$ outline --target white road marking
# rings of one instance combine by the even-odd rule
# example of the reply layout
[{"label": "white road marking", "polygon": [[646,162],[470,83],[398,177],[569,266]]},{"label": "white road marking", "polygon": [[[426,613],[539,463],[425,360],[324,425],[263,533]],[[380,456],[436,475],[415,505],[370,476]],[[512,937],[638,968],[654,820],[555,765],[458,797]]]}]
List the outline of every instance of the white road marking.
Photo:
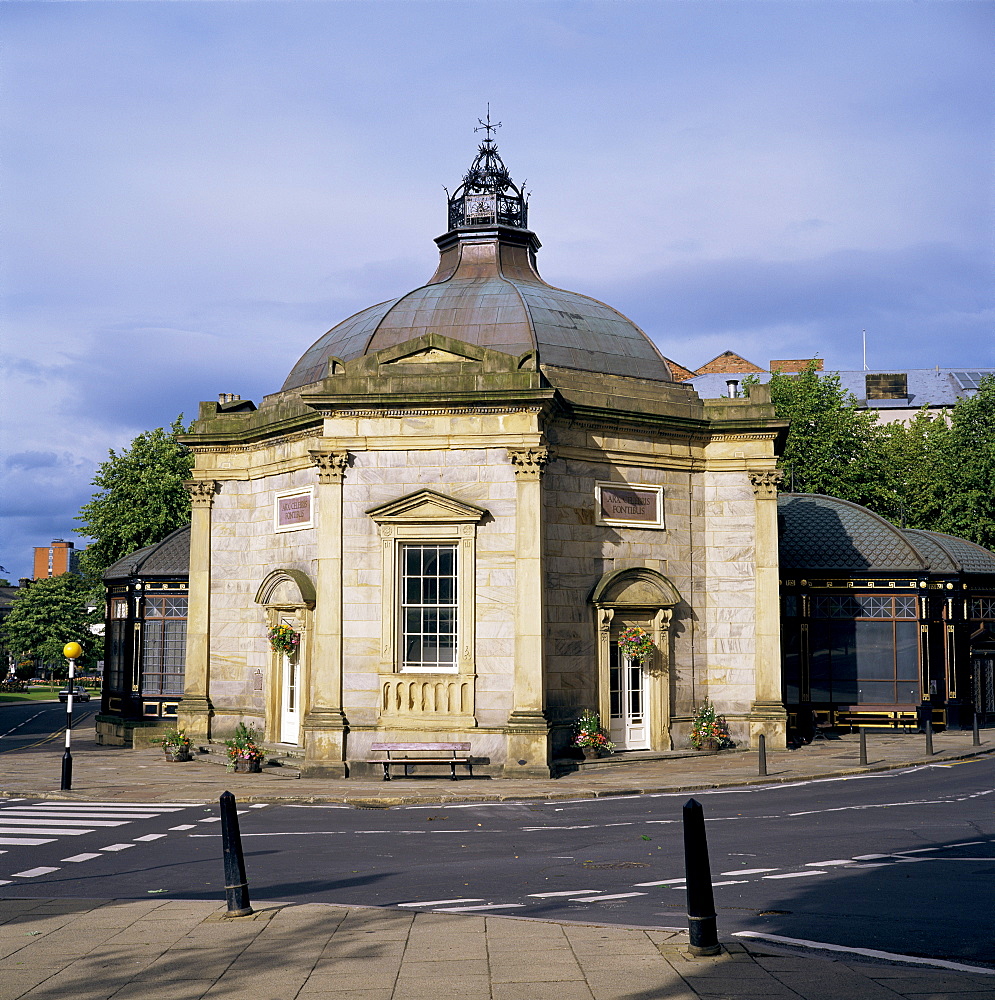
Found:
[{"label": "white road marking", "polygon": [[46,827],[57,826],[98,827],[115,827],[126,825],[128,821],[82,820],[76,820],[61,818],[44,819],[40,818],[23,818],[19,816],[10,817],[0,814],[0,823],[9,826],[22,826],[33,827],[41,829]]},{"label": "white road marking", "polygon": [[158,818],[156,813],[139,814],[127,814],[107,811],[91,812],[76,810],[47,810],[23,808],[12,808],[10,809],[0,809],[0,821],[9,822],[16,818],[31,818],[38,819],[52,817],[59,819],[68,819],[74,817],[95,822],[109,820],[119,825],[133,820]]},{"label": "white road marking", "polygon": [[101,851],[108,852],[116,852],[126,850],[136,845],[130,843],[122,844],[113,844],[103,848],[101,848]]},{"label": "white road marking", "polygon": [[733,932],[732,936],[749,938],[834,952],[853,954],[896,962],[937,967],[957,971],[987,975],[995,975],[995,969],[979,967],[943,960],[923,958],[870,949],[856,948],[762,933],[751,931]]},{"label": "white road marking", "polygon": [[948,849],[953,848],[967,846],[974,846],[979,845],[985,843],[985,841],[973,841],[969,842],[964,842],[948,845]]},{"label": "white road marking", "polygon": [[149,842],[164,838],[168,834],[158,833],[150,834],[134,838],[136,842]]},{"label": "white road marking", "polygon": [[615,823],[604,824],[605,827],[611,827],[630,826],[636,824],[633,822],[621,822]]},{"label": "white road marking", "polygon": [[811,867],[824,867],[848,865],[853,863],[853,859],[839,859],[816,862],[806,863],[806,866]]},{"label": "white road marking", "polygon": [[38,867],[20,872],[13,873],[13,877],[29,878],[36,877],[61,870],[56,867]]},{"label": "white road marking", "polygon": [[[85,808],[90,808],[95,806],[125,809],[132,808],[143,811],[153,810],[160,813],[165,812],[178,811],[186,808],[203,807],[204,802],[192,803],[160,803],[138,802],[96,802],[88,800],[84,803],[79,803]],[[70,803],[58,800],[47,800],[36,803],[39,807],[62,808],[68,807]]]},{"label": "white road marking", "polygon": [[209,823],[220,822],[221,817],[210,817],[199,820],[198,822],[203,823]]},{"label": "white road marking", "polygon": [[14,732],[19,728],[48,711],[50,709],[45,709],[38,712],[24,720],[20,723],[16,725],[11,729],[0,735],[0,738],[5,737]]},{"label": "white road marking", "polygon": [[0,885],[4,885],[11,884],[11,880],[0,880]]},{"label": "white road marking", "polygon": [[249,806],[250,809],[257,809],[266,808],[268,805],[268,803],[257,803]]},{"label": "white road marking", "polygon": [[893,855],[875,853],[858,856],[853,856],[852,860],[859,861],[866,861],[890,858]]},{"label": "white road marking", "polygon": [[436,908],[433,912],[450,912],[455,913],[485,910],[516,908],[524,907],[527,904],[516,904],[508,903],[506,904],[489,904],[469,906],[451,907]]},{"label": "white road marking", "polygon": [[541,898],[562,897],[591,894],[599,892],[599,890],[577,890],[573,891],[561,891],[542,893],[529,894],[530,898]]},{"label": "white road marking", "polygon": [[[46,828],[43,829],[39,828],[37,832],[55,836],[64,836],[84,835],[94,831],[91,827],[80,829],[76,828],[72,829],[66,828]],[[14,827],[0,826],[0,834],[14,835],[32,833],[33,827]]]},{"label": "white road marking", "polygon": [[636,883],[635,886],[640,887],[651,887],[663,885],[670,885],[676,883],[682,883],[686,881],[686,878],[674,878],[672,879],[655,881],[640,883]]},{"label": "white road marking", "polygon": [[764,879],[786,879],[826,874],[826,872],[817,870],[808,871],[782,874],[778,875],[771,875],[763,876]]},{"label": "white road marking", "polygon": [[16,838],[0,837],[0,844],[7,846],[37,846],[55,842],[53,839],[25,838]]},{"label": "white road marking", "polygon": [[81,862],[101,857],[103,856],[98,853],[81,853],[67,858],[61,859],[64,862]]},{"label": "white road marking", "polygon": [[574,898],[574,902],[595,902],[633,897],[646,895],[646,893],[636,892],[625,893]]},{"label": "white road marking", "polygon": [[400,907],[436,906],[450,904],[484,902],[479,898],[456,898],[454,899],[448,899],[431,901],[417,902],[411,902],[396,904]]},{"label": "white road marking", "polygon": [[747,884],[750,880],[729,880],[725,881],[712,882],[713,887],[736,884]]},{"label": "white road marking", "polygon": [[558,826],[528,826],[520,828],[522,832],[553,831],[592,829],[601,828],[601,824],[588,824],[586,825]]},{"label": "white road marking", "polygon": [[900,851],[890,856],[894,857],[906,854],[933,852],[942,849],[939,847],[926,847],[928,848],[912,849]]},{"label": "white road marking", "polygon": [[168,828],[172,831],[183,831],[193,829],[196,827],[192,824],[184,824]]},{"label": "white road marking", "polygon": [[780,870],[777,868],[752,868],[750,869],[742,869],[738,870],[721,872],[720,875],[739,875],[760,874],[768,872],[774,872]]}]

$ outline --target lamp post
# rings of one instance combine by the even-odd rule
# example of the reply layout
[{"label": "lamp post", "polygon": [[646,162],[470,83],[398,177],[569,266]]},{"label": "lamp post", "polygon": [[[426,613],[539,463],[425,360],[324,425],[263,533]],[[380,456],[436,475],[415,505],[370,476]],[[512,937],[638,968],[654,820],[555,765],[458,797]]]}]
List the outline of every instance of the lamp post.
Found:
[{"label": "lamp post", "polygon": [[62,759],[61,790],[71,790],[72,784],[72,770],[71,737],[73,702],[76,660],[82,655],[82,648],[78,642],[69,642],[64,646],[63,655],[68,659],[69,667],[66,725],[65,734],[65,751]]}]

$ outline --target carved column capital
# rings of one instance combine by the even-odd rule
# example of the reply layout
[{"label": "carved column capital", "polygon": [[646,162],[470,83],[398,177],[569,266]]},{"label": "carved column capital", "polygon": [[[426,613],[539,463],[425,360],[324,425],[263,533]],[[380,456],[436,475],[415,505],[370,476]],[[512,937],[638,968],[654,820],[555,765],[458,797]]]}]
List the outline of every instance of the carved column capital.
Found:
[{"label": "carved column capital", "polygon": [[514,468],[515,476],[519,479],[532,480],[539,479],[545,467],[551,459],[550,451],[545,447],[532,447],[528,448],[508,448],[508,454]]},{"label": "carved column capital", "polygon": [[607,640],[610,634],[612,620],[614,616],[614,610],[601,608],[599,611],[599,630],[604,638]]},{"label": "carved column capital", "polygon": [[350,462],[350,455],[349,451],[333,452],[327,452],[319,450],[310,450],[309,454],[318,470],[319,483],[324,484],[340,483],[343,479],[344,473]]},{"label": "carved column capital", "polygon": [[213,504],[213,500],[216,493],[220,492],[221,486],[219,482],[211,480],[189,480],[183,484],[190,494],[192,508],[203,507],[210,508]]},{"label": "carved column capital", "polygon": [[766,470],[764,471],[752,471],[748,473],[755,497],[759,499],[775,499],[777,495],[777,488],[784,475],[780,470]]}]

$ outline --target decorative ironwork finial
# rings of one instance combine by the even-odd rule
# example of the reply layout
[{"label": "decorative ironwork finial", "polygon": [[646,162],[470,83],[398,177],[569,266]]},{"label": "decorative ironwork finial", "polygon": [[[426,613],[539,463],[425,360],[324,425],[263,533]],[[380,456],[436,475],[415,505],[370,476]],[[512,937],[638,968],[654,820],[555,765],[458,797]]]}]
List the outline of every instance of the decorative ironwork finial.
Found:
[{"label": "decorative ironwork finial", "polygon": [[464,227],[502,225],[527,229],[527,196],[525,190],[514,184],[502,160],[492,133],[503,124],[492,121],[488,102],[486,120],[478,119],[480,126],[474,132],[485,131],[485,138],[478,147],[477,155],[453,195],[447,194],[450,230]]},{"label": "decorative ironwork finial", "polygon": [[486,141],[494,141],[491,132],[496,131],[497,128],[502,127],[502,122],[491,123],[490,115],[489,102],[487,104],[487,114],[486,121],[478,118],[480,127],[474,129],[475,133],[482,130],[486,130]]}]

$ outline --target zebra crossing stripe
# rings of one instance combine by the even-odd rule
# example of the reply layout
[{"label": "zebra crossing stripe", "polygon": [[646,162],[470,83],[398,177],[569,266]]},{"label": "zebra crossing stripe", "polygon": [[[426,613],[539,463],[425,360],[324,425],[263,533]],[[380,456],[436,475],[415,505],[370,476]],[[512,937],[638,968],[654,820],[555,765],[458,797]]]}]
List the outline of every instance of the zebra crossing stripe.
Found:
[{"label": "zebra crossing stripe", "polygon": [[38,846],[54,842],[54,840],[49,838],[44,839],[38,838],[18,838],[0,837],[0,845],[9,846]]}]

